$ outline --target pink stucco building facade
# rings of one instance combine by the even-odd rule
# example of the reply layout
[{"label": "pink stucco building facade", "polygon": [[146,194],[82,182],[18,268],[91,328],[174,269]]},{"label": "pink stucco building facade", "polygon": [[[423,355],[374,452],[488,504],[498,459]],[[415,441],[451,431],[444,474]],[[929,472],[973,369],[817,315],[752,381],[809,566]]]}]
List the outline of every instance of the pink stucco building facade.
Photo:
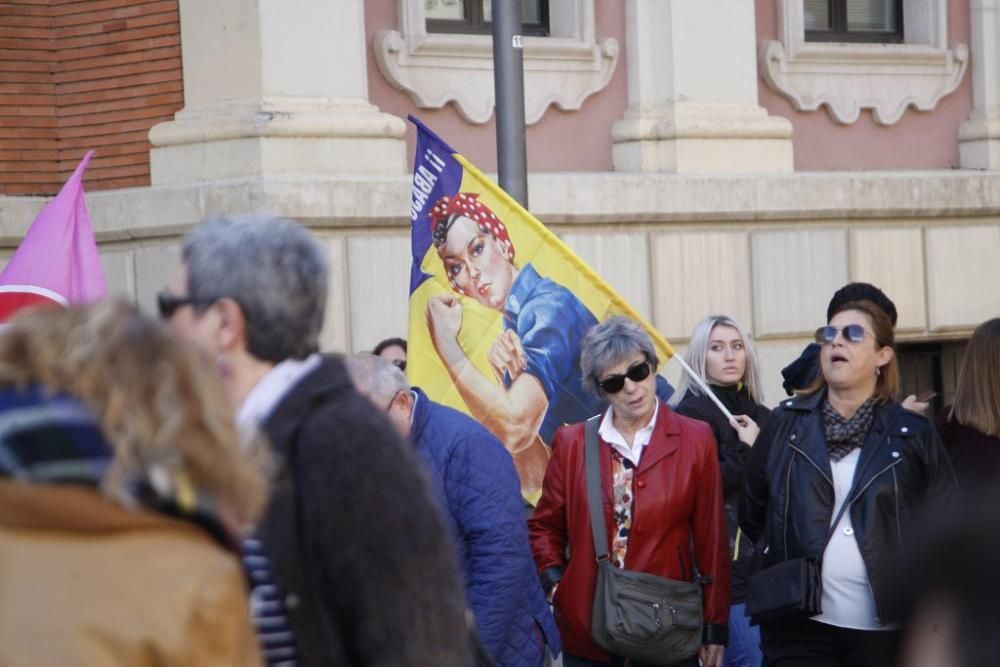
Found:
[{"label": "pink stucco building facade", "polygon": [[[966,0],[904,0],[890,40],[862,41],[817,31],[814,0],[549,0],[545,34],[523,37],[530,209],[682,350],[694,324],[710,312],[726,312],[745,324],[757,340],[769,403],[781,397],[779,369],[795,356],[819,324],[832,291],[850,280],[874,281],[897,302],[905,389],[936,387],[947,400],[964,340],[978,323],[1000,312],[1000,15],[993,4]],[[109,286],[146,306],[170,276],[182,232],[209,214],[265,210],[301,219],[322,239],[334,268],[324,343],[329,349],[365,350],[382,338],[406,333],[409,262],[408,191],[414,136],[404,117],[414,113],[487,173],[497,168],[490,36],[434,23],[439,4],[421,0],[179,0],[173,19],[180,35],[183,106],[170,120],[150,119],[149,184],[91,193],[90,204]],[[42,197],[0,196],[0,241],[8,255],[44,202]],[[80,28],[113,39],[115,22]]]}]

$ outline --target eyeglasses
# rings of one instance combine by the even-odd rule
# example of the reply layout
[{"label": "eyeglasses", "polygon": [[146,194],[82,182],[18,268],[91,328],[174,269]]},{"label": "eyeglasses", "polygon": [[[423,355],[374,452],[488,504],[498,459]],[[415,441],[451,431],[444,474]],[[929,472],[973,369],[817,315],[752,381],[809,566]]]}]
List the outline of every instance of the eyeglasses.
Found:
[{"label": "eyeglasses", "polygon": [[390,362],[404,373],[406,369],[407,363],[405,359],[394,359]]},{"label": "eyeglasses", "polygon": [[166,292],[160,292],[157,296],[157,302],[159,314],[162,319],[167,320],[171,319],[177,310],[186,305],[192,305],[207,304],[215,300],[196,299],[189,296],[183,296],[173,295]]},{"label": "eyeglasses", "polygon": [[829,325],[818,328],[815,333],[815,341],[819,344],[833,343],[838,333],[841,333],[844,339],[848,342],[856,344],[863,342],[866,335],[875,336],[865,330],[862,325],[856,324],[851,324],[841,327],[837,327]]},{"label": "eyeglasses", "polygon": [[626,378],[634,382],[640,382],[646,379],[651,374],[651,364],[647,361],[642,361],[630,367],[625,374],[619,374],[610,376],[597,383],[606,394],[614,394],[619,392],[623,389]]}]

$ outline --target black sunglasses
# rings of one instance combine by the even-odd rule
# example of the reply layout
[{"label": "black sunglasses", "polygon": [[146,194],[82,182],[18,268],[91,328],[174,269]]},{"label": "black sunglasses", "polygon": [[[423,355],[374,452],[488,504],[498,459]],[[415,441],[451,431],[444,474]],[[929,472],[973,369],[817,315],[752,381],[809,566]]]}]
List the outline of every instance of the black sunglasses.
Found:
[{"label": "black sunglasses", "polygon": [[819,344],[833,343],[839,331],[845,340],[855,344],[863,342],[866,335],[870,335],[861,324],[850,324],[842,327],[837,327],[829,325],[818,328],[815,333],[815,341]]},{"label": "black sunglasses", "polygon": [[402,359],[395,359],[390,362],[402,371],[405,372],[407,364],[406,360]]},{"label": "black sunglasses", "polygon": [[630,367],[625,374],[612,375],[598,382],[598,384],[605,393],[610,394],[614,394],[619,392],[623,389],[626,378],[634,382],[640,382],[646,379],[651,374],[651,364],[647,361],[642,361]]},{"label": "black sunglasses", "polygon": [[173,295],[166,292],[160,292],[157,296],[157,304],[160,317],[165,320],[171,319],[177,310],[186,305],[207,305],[215,300],[196,299],[189,296],[183,296]]}]

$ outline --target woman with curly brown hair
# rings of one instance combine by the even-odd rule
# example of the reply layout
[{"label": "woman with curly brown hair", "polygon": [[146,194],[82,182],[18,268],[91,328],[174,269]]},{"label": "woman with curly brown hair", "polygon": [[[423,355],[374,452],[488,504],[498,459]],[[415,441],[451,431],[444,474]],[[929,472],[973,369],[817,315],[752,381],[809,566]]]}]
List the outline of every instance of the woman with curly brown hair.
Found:
[{"label": "woman with curly brown hair", "polygon": [[200,355],[172,337],[166,328],[120,300],[88,307],[36,311],[15,320],[0,335],[0,618],[0,664],[61,665],[259,665],[261,659],[248,614],[245,579],[234,547],[236,534],[253,520],[265,501],[265,482],[257,464],[244,455],[224,392]]}]

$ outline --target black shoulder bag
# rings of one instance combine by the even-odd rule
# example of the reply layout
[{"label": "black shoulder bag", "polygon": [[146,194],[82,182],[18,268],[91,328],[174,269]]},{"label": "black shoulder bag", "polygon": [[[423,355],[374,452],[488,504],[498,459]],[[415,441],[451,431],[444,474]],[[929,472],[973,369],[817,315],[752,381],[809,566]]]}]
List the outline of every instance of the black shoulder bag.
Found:
[{"label": "black shoulder bag", "polygon": [[609,560],[608,540],[604,520],[601,490],[598,430],[600,416],[587,420],[585,427],[585,465],[587,481],[587,498],[598,570],[592,616],[592,637],[597,644],[614,655],[653,665],[668,665],[690,658],[696,654],[702,644],[702,592],[699,583],[674,580],[647,573],[626,570],[614,567]]},{"label": "black shoulder bag", "polygon": [[[822,580],[821,575],[822,559],[806,558],[797,558],[780,562],[754,574],[747,581],[746,614],[754,625],[779,621],[792,621],[811,617],[822,613]],[[850,505],[849,495],[843,503],[824,541],[824,550],[835,532],[844,513]]]}]

